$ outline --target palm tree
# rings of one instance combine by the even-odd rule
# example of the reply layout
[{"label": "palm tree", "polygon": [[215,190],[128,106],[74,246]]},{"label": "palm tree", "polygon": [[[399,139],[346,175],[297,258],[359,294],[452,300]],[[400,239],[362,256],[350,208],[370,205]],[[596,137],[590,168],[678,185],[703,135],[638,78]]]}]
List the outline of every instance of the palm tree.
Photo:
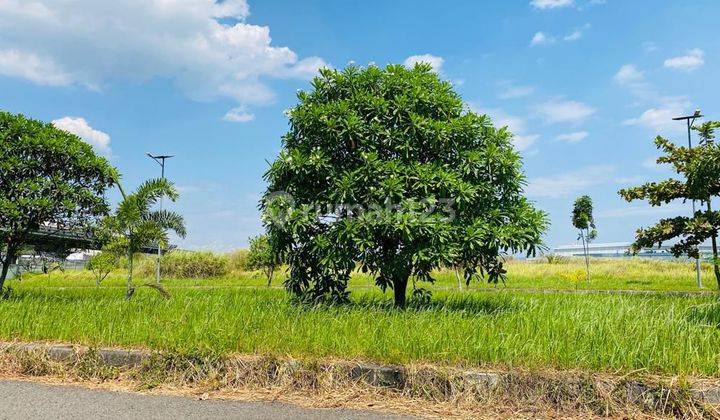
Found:
[{"label": "palm tree", "polygon": [[[173,201],[177,199],[179,195],[173,184],[165,179],[160,178],[146,181],[132,194],[126,194],[119,182],[117,184],[122,196],[122,200],[118,205],[116,212],[105,220],[104,227],[108,233],[109,239],[105,247],[107,251],[126,254],[128,261],[128,273],[126,298],[130,299],[136,290],[133,281],[133,272],[134,254],[146,247],[154,245],[167,246],[169,229],[184,239],[186,232],[183,219],[179,214],[166,210],[151,210],[162,197],[166,197]],[[147,284],[165,295],[168,294],[158,285]]]}]

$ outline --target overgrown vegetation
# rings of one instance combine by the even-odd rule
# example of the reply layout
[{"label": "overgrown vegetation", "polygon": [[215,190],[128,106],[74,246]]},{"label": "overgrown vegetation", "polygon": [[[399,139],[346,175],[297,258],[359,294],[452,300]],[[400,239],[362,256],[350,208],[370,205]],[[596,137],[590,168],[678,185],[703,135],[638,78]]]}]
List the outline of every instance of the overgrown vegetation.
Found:
[{"label": "overgrown vegetation", "polygon": [[[720,329],[714,320],[720,319],[720,307],[713,297],[562,294],[456,292],[436,288],[432,302],[409,301],[406,312],[395,312],[392,301],[375,289],[355,287],[350,304],[308,307],[293,304],[279,289],[255,288],[212,288],[176,287],[167,282],[174,298],[166,300],[152,292],[140,293],[131,301],[124,301],[112,287],[95,287],[91,277],[87,276],[87,287],[74,288],[72,280],[61,280],[54,274],[54,285],[65,288],[42,288],[32,280],[15,283],[16,292],[3,305],[4,322],[0,326],[0,339],[55,340],[98,345],[137,346],[186,352],[213,351],[222,354],[237,352],[274,356],[363,358],[382,362],[399,363],[426,361],[444,364],[571,368],[626,372],[641,369],[656,373],[720,376],[716,351],[720,343]],[[453,274],[447,273],[447,284],[454,286]]]},{"label": "overgrown vegetation", "polygon": [[[214,278],[226,276],[230,273],[230,264],[231,258],[227,255],[219,254],[207,251],[204,252],[200,251],[195,252],[183,251],[172,251],[162,256],[161,261],[161,274],[163,278],[178,278],[201,279]],[[155,273],[156,266],[154,261],[150,258],[146,258],[138,265],[138,274],[144,277],[152,277]]]},{"label": "overgrown vegetation", "polygon": [[43,377],[94,383],[112,380],[114,387],[164,392],[182,390],[212,398],[213,394],[231,398],[238,393],[277,401],[290,396],[305,396],[313,407],[382,408],[396,414],[407,414],[470,418],[491,416],[502,417],[517,417],[521,414],[533,414],[528,417],[572,417],[607,416],[625,418],[665,416],[680,418],[716,418],[719,410],[703,401],[701,391],[715,385],[716,381],[656,377],[641,373],[616,375],[577,371],[502,369],[490,373],[462,368],[416,363],[391,367],[392,375],[375,375],[371,365],[346,360],[294,359],[283,357],[217,354],[212,352],[189,353],[168,351],[146,353],[138,365],[115,367],[102,362],[101,349],[76,347],[75,356],[63,361],[53,360],[43,347],[25,348],[20,345],[0,346],[0,372],[27,377]]}]

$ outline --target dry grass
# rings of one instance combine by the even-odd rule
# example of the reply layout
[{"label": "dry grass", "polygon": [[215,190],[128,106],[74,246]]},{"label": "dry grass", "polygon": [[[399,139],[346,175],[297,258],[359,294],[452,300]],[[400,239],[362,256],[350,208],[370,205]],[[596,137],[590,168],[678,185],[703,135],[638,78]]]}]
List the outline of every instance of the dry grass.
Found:
[{"label": "dry grass", "polygon": [[400,387],[384,387],[372,386],[351,374],[354,361],[322,360],[304,361],[247,356],[221,357],[210,355],[157,354],[138,367],[110,370],[98,364],[96,354],[91,351],[83,352],[78,359],[64,363],[53,362],[40,351],[22,352],[7,347],[0,355],[0,377],[39,380],[50,383],[76,384],[100,388],[158,394],[186,395],[201,399],[213,398],[287,402],[307,407],[368,409],[394,413],[436,417],[463,417],[488,418],[501,416],[517,418],[610,416],[615,417],[718,417],[720,413],[714,408],[695,400],[689,392],[689,384],[685,379],[630,375],[623,376],[576,371],[504,371],[496,387],[470,386],[458,376],[463,371],[430,365],[409,365],[404,367],[405,379]]}]

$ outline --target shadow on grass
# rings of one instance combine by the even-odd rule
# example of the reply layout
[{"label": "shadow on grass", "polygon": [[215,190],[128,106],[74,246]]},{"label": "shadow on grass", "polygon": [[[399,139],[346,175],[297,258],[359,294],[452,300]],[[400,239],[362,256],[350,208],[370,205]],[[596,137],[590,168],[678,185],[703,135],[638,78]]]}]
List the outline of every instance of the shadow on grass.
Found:
[{"label": "shadow on grass", "polygon": [[[510,297],[500,296],[483,296],[460,295],[452,296],[432,297],[430,301],[423,302],[410,299],[404,312],[451,312],[470,316],[481,315],[496,315],[521,310],[523,304]],[[366,310],[378,310],[400,312],[394,306],[393,301],[384,297],[374,296],[361,296],[345,306],[353,309]]]},{"label": "shadow on grass", "polygon": [[[41,301],[60,303],[76,303],[106,301],[125,301],[125,293],[124,289],[94,288],[86,288],[21,288],[13,289],[6,297],[5,302]],[[146,300],[153,297],[160,296],[157,292],[143,288],[132,300]]]},{"label": "shadow on grass", "polygon": [[629,280],[624,283],[627,285],[649,285],[653,283],[652,281],[648,280]]},{"label": "shadow on grass", "polygon": [[710,303],[694,306],[688,309],[687,316],[687,321],[711,327],[720,328],[720,302],[713,302]]}]

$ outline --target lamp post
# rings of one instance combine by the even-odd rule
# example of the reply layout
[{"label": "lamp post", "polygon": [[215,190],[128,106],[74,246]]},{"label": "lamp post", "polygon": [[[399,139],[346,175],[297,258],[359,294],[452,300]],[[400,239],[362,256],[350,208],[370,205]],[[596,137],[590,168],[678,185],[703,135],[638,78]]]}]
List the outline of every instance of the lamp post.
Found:
[{"label": "lamp post", "polygon": [[[691,128],[694,122],[698,118],[702,118],[701,112],[698,108],[692,115],[672,118],[673,120],[678,121],[686,121],[687,128],[688,148],[692,150],[691,132]],[[700,262],[699,258],[696,258],[696,272],[697,284],[699,288],[703,287],[702,283]],[[693,217],[696,210],[695,200],[692,200]]]},{"label": "lamp post", "polygon": [[[151,153],[147,153],[147,156],[154,160],[154,161],[160,165],[161,169],[161,178],[165,180],[165,160],[174,157],[174,155],[152,155]],[[157,251],[156,274],[156,282],[159,286],[161,276],[160,272],[161,249],[159,241],[157,245],[158,249]],[[160,202],[160,211],[163,207],[163,198],[161,195]]]}]

